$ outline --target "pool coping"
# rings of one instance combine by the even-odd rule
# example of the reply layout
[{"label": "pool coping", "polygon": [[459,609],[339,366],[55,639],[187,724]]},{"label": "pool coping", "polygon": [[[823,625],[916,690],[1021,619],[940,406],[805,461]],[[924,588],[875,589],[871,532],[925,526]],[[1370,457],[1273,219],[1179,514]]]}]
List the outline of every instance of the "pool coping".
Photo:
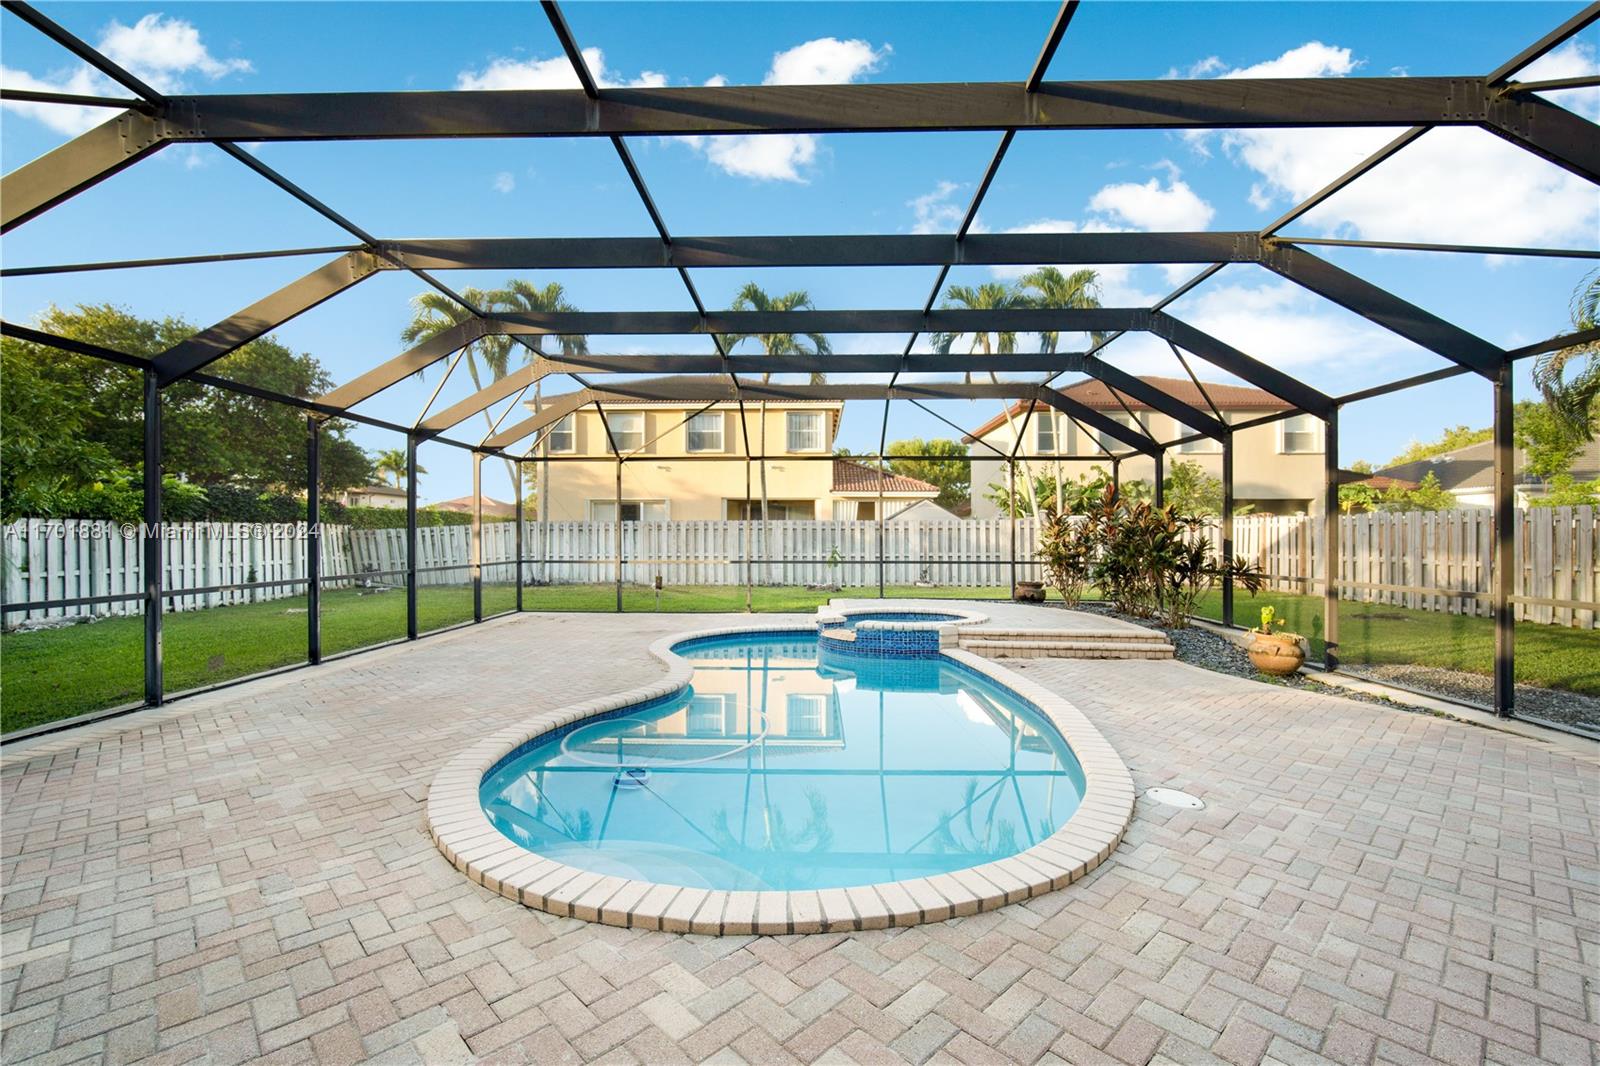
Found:
[{"label": "pool coping", "polygon": [[515,843],[489,822],[478,793],[483,778],[510,750],[569,723],[674,694],[689,685],[694,666],[670,649],[688,640],[755,634],[790,633],[814,636],[816,630],[791,623],[730,626],[675,634],[654,641],[648,651],[668,668],[664,678],[626,691],[546,712],[483,738],[445,763],[431,783],[424,812],[428,834],[445,858],[479,885],[533,909],[607,925],[709,935],[771,935],[875,929],[947,920],[997,908],[1067,886],[1106,860],[1119,843],[1133,815],[1135,792],[1129,769],[1087,717],[1071,702],[997,663],[957,648],[944,648],[939,654],[1008,688],[1037,708],[1065,738],[1084,772],[1083,800],[1068,821],[1043,841],[1011,857],[929,877],[833,889],[786,891],[733,891],[677,886],[601,874],[556,862]]}]

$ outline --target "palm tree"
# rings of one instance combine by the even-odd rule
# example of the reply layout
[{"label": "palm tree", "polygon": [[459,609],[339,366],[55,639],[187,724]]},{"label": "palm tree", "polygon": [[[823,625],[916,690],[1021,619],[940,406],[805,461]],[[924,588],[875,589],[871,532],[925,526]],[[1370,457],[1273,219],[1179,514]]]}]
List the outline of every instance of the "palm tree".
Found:
[{"label": "palm tree", "polygon": [[[1020,309],[1033,306],[1032,300],[1017,289],[998,282],[989,282],[977,286],[951,285],[946,291],[942,309],[994,310]],[[971,334],[970,352],[988,355],[1015,353],[1018,334],[1014,332],[976,332]],[[935,350],[948,355],[958,340],[968,333],[935,333],[929,338]],[[1014,441],[1020,441],[1020,432],[1011,405],[1004,405],[1003,409]],[[1038,511],[1031,477],[1024,457],[1024,482],[1027,488],[1030,507]],[[990,370],[989,375],[992,382],[998,382],[997,374]],[[973,376],[969,370],[964,380],[970,385]]]},{"label": "palm tree", "polygon": [[[385,449],[375,454],[375,469],[379,476],[391,478],[396,488],[403,485],[407,478],[407,452],[402,449]],[[425,468],[419,465],[417,469],[419,475],[427,472]]]},{"label": "palm tree", "polygon": [[[746,340],[752,340],[759,344],[768,356],[808,354],[821,357],[831,354],[831,346],[824,335],[813,333],[779,333],[775,334],[730,334],[724,336],[724,342],[730,351]],[[774,299],[753,281],[740,288],[731,306],[732,311],[790,311],[815,309],[807,291],[795,290]],[[767,534],[768,491],[765,460],[760,467],[763,545],[770,576],[770,539]],[[766,456],[767,404],[763,400],[759,405],[761,453]],[[820,385],[826,382],[826,373],[814,369],[809,376],[810,384]],[[771,373],[763,373],[763,383],[770,381]]]},{"label": "palm tree", "polygon": [[[1547,402],[1562,420],[1580,433],[1585,440],[1593,439],[1595,427],[1594,403],[1600,396],[1600,342],[1592,341],[1540,356],[1535,362],[1533,375]],[[1572,296],[1571,315],[1574,330],[1581,331],[1600,327],[1600,270],[1596,270],[1582,280]],[[1568,363],[1584,362],[1571,380],[1564,380]]]},{"label": "palm tree", "polygon": [[[563,286],[556,282],[551,282],[542,287],[521,279],[509,279],[505,287],[488,294],[495,309],[527,313],[558,313],[577,311],[577,307],[567,300]],[[536,493],[542,545],[547,548],[548,529],[545,503],[548,495],[549,468],[548,451],[545,434],[541,433],[538,444],[541,460],[537,468],[538,474]],[[562,354],[568,356],[588,353],[586,337],[563,335],[554,338]],[[524,349],[530,361],[542,353],[544,336],[534,335],[531,339],[531,351]],[[533,410],[538,413],[542,404],[542,378],[534,382]],[[497,380],[509,372],[503,361],[499,367],[492,367]],[[541,550],[541,560],[548,557],[548,550]],[[517,482],[518,474],[513,470],[513,481]]]},{"label": "palm tree", "polygon": [[[1081,269],[1065,275],[1053,265],[1038,268],[1019,279],[1018,290],[1028,297],[1033,306],[1044,308],[1091,309],[1100,307],[1097,272],[1091,269]],[[1056,352],[1059,334],[1054,331],[1040,333],[1042,351]],[[1092,332],[1096,345],[1102,339],[1101,334]]]},{"label": "palm tree", "polygon": [[[1018,290],[1026,294],[1034,306],[1045,308],[1088,309],[1100,307],[1097,272],[1091,269],[1081,269],[1068,274],[1053,266],[1045,266],[1036,269],[1019,279]],[[1053,463],[1056,507],[1059,513],[1063,505],[1062,494],[1061,466],[1059,461]],[[1054,331],[1041,332],[1041,349],[1046,352],[1056,352],[1060,334]],[[1092,343],[1098,345],[1104,340],[1104,334],[1091,331]],[[1033,480],[1030,472],[1029,483]]]}]

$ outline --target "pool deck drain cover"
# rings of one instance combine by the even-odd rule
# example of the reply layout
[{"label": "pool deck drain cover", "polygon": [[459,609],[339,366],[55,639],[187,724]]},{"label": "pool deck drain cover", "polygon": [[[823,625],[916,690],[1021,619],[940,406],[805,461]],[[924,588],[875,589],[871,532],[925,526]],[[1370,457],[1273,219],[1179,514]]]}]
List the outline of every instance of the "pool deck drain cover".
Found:
[{"label": "pool deck drain cover", "polygon": [[1185,792],[1169,788],[1153,787],[1144,792],[1146,797],[1162,805],[1192,810],[1204,809],[1205,804],[1202,800]]}]

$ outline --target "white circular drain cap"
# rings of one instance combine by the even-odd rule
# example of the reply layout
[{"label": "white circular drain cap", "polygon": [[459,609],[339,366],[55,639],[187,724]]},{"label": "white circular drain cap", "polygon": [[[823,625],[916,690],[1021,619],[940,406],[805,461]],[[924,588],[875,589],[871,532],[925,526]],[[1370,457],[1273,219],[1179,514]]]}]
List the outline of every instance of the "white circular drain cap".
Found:
[{"label": "white circular drain cap", "polygon": [[1185,792],[1173,789],[1158,787],[1154,787],[1146,790],[1145,797],[1163,805],[1192,810],[1204,809],[1205,804],[1201,799]]}]

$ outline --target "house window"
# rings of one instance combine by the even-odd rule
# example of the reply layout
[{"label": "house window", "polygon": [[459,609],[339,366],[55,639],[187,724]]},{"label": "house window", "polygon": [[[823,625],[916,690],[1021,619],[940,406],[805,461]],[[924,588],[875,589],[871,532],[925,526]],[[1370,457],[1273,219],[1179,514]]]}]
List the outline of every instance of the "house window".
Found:
[{"label": "house window", "polygon": [[[1097,434],[1097,438],[1100,448],[1108,452],[1116,452],[1124,447],[1123,442],[1101,429]],[[1108,415],[1111,421],[1130,430],[1134,430],[1137,426],[1133,417],[1124,412]]]},{"label": "house window", "polygon": [[833,518],[837,521],[858,521],[863,520],[870,521],[876,519],[876,501],[840,500],[835,500],[833,506]]},{"label": "house window", "polygon": [[605,417],[616,450],[626,453],[644,448],[644,414],[640,412],[608,412]]},{"label": "house window", "polygon": [[[783,521],[815,520],[815,503],[811,501],[787,501],[777,500],[767,502],[767,515],[770,520]],[[730,520],[762,520],[762,506],[761,501],[728,500],[727,511]]]},{"label": "house window", "polygon": [[818,738],[827,736],[828,696],[821,694],[788,694],[787,699],[787,726],[786,735],[793,738]]},{"label": "house window", "polygon": [[1313,416],[1302,414],[1293,416],[1280,422],[1279,450],[1281,454],[1316,453],[1322,451],[1321,436],[1321,422]]},{"label": "house window", "polygon": [[687,428],[687,451],[692,452],[724,452],[724,414],[718,410],[695,415],[689,420]]},{"label": "house window", "polygon": [[575,415],[568,414],[552,425],[548,430],[546,436],[549,451],[554,453],[571,452],[575,450]]},{"label": "house window", "polygon": [[[621,504],[622,522],[663,522],[668,520],[670,511],[668,501],[662,500],[624,500]],[[615,500],[590,500],[590,516],[592,521],[601,522],[611,522],[616,520],[617,504]]]},{"label": "house window", "polygon": [[[1197,439],[1188,441],[1178,446],[1179,454],[1204,454],[1221,452],[1221,442],[1208,437],[1201,436]],[[1199,431],[1177,422],[1176,427],[1178,438],[1193,436]]]},{"label": "house window", "polygon": [[1035,411],[1034,415],[1036,430],[1036,453],[1040,455],[1051,455],[1056,454],[1058,449],[1056,415],[1054,411],[1048,410]]},{"label": "house window", "polygon": [[792,452],[820,452],[825,450],[824,412],[789,412],[786,417],[787,437],[787,451]]},{"label": "house window", "polygon": [[697,694],[692,699],[686,715],[686,732],[690,737],[728,736],[737,728],[736,695],[729,694]]}]

